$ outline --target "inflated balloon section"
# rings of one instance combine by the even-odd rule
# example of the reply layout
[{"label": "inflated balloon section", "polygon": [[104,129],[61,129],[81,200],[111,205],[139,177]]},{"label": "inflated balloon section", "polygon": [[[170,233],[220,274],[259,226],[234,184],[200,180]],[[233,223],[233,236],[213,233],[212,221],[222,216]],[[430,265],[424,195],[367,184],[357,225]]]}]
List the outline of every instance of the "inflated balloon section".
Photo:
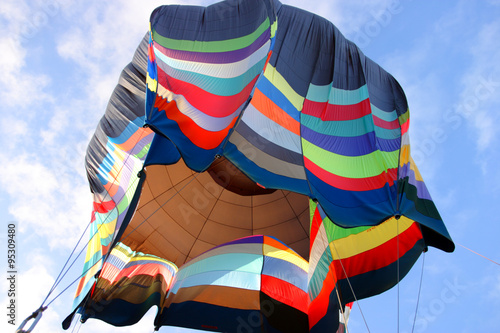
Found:
[{"label": "inflated balloon section", "polygon": [[135,324],[153,305],[158,308],[154,326],[168,325],[222,332],[344,332],[352,301],[384,292],[398,283],[408,272],[420,255],[429,245],[451,253],[455,247],[411,156],[408,131],[411,117],[404,92],[394,77],[366,56],[331,23],[322,17],[273,0],[226,0],[207,7],[174,5],[158,7],[151,15],[150,29],[123,73],[89,145],[85,164],[94,201],[89,246],[72,313],[63,324],[66,329],[77,311],[84,321],[93,318],[118,326]]}]

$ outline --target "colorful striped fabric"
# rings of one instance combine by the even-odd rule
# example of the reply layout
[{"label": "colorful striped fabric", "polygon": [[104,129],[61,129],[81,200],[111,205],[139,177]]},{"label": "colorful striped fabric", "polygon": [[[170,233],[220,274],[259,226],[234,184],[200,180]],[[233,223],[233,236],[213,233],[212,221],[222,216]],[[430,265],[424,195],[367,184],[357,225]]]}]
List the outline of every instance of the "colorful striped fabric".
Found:
[{"label": "colorful striped fabric", "polygon": [[83,276],[78,285],[74,302],[74,308],[78,307],[92,287],[95,281],[95,275],[101,269],[103,256],[107,255],[119,229],[124,221],[128,222],[127,214],[133,213],[134,208],[132,204],[140,179],[137,175],[141,170],[154,134],[150,129],[143,128],[144,118],[144,93],[145,87],[147,38],[145,38],[137,50],[133,60],[122,72],[119,83],[113,93],[104,116],[101,120],[89,145],[86,158],[87,173],[94,200],[90,231],[90,239],[83,269]]},{"label": "colorful striped fabric", "polygon": [[272,3],[270,0],[240,0],[228,2],[223,2],[206,7],[184,6],[163,6],[156,9],[151,16],[151,24],[149,57],[147,116],[146,123],[172,140],[180,151],[187,165],[196,171],[204,171],[213,161],[215,155],[219,154],[224,141],[233,127],[246,104],[268,58],[276,25]]},{"label": "colorful striped fabric", "polygon": [[222,332],[308,332],[307,322],[307,279],[308,263],[301,257],[287,246],[274,238],[266,236],[251,236],[221,245],[203,254],[181,267],[168,294],[164,307],[155,322],[159,324]]},{"label": "colorful striped fabric", "polygon": [[[266,188],[284,189],[307,195],[320,202],[327,215],[338,225],[346,227],[376,225],[392,216],[404,215],[423,224],[431,245],[450,252],[455,247],[409,155],[408,135],[409,113],[405,95],[398,83],[392,76],[364,55],[356,45],[346,39],[331,22],[316,15],[274,1],[276,20],[270,15],[265,1],[258,2],[237,1],[241,17],[234,23],[231,4],[223,2],[206,8],[166,6],[156,10],[151,19],[150,81],[148,95],[147,123],[156,131],[172,140],[189,167],[202,171],[219,155],[223,155],[257,183]],[[196,33],[185,26],[203,16]],[[247,45],[253,45],[243,57],[235,58],[228,55],[240,55]],[[213,33],[213,26],[224,27],[224,33]],[[222,21],[217,8],[226,8]]]},{"label": "colorful striped fabric", "polygon": [[129,247],[121,243],[117,243],[106,260],[95,286],[86,305],[82,320],[85,320],[90,317],[102,320],[110,324],[117,326],[132,325],[139,321],[148,310],[154,305],[161,307],[165,299],[166,294],[170,287],[177,269],[176,265],[167,260],[139,252],[132,251]]},{"label": "colorful striped fabric", "polygon": [[394,216],[377,226],[371,227],[343,228],[334,224],[329,220],[321,206],[311,202],[311,249],[309,265],[309,282],[308,289],[310,302],[309,309],[309,323],[311,332],[324,332],[338,322],[338,313],[340,306],[344,307],[348,303],[382,293],[395,285],[405,276],[426,247],[419,224],[403,216],[398,221]]},{"label": "colorful striped fabric", "polygon": [[[409,112],[404,92],[392,76],[368,58],[331,23],[321,17],[273,0],[228,0],[209,6],[161,6],[152,13],[149,36],[142,41],[131,64],[124,69],[105,113],[88,148],[86,159],[88,177],[94,200],[90,239],[81,280],[73,304],[86,318],[98,318],[118,326],[134,323],[154,304],[161,308],[154,324],[181,326],[213,331],[318,332],[335,331],[344,319],[338,310],[354,300],[353,290],[359,300],[382,292],[390,288],[404,276],[427,245],[453,252],[454,245],[411,156],[408,136]],[[220,155],[226,158],[224,165],[237,168],[241,178],[261,192],[239,187],[238,192],[214,187],[225,180],[203,173],[196,183],[193,171],[205,171]],[[236,216],[234,220],[207,221],[217,200],[244,208],[250,216]],[[299,245],[301,255],[307,256],[307,209],[293,209],[308,195],[311,199],[310,254],[309,263],[290,248]],[[254,203],[266,203],[286,202],[287,213],[279,215],[273,210],[263,218],[252,208]],[[247,234],[269,233],[291,243],[287,246],[271,236],[253,236],[224,243]],[[167,242],[164,234],[184,236],[192,242]],[[182,189],[197,189],[179,196],[183,205],[169,206]],[[288,226],[295,225],[302,238],[292,241]],[[173,277],[176,268],[169,262],[190,260]],[[278,191],[272,201],[273,188],[295,192],[290,196]],[[141,230],[128,239],[124,231]],[[138,252],[145,243],[150,250]],[[216,217],[229,213],[218,211]]]}]

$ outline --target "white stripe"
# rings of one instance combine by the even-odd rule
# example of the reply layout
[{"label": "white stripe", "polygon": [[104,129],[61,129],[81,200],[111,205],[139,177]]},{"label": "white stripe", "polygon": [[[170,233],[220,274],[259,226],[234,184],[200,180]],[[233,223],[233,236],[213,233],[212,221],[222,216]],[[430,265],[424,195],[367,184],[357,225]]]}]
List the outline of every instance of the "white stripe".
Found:
[{"label": "white stripe", "polygon": [[159,50],[154,47],[154,52],[157,58],[169,66],[178,70],[187,71],[218,78],[233,78],[242,75],[250,68],[258,63],[258,62],[267,57],[270,46],[270,41],[267,41],[263,46],[246,58],[237,62],[222,64],[217,64],[197,62],[181,60],[168,57]]},{"label": "white stripe", "polygon": [[200,127],[208,131],[216,132],[225,129],[240,113],[245,103],[244,103],[231,114],[225,117],[213,117],[208,115],[192,106],[183,95],[175,94],[161,85],[159,83],[158,90],[158,95],[168,100],[168,102],[175,101],[180,112],[191,119]]}]

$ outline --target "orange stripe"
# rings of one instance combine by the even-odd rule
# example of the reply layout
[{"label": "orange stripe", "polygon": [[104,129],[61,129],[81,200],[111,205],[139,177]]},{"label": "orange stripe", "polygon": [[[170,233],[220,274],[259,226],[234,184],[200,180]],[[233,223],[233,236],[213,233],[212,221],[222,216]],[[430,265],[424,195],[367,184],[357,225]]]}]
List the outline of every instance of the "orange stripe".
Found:
[{"label": "orange stripe", "polygon": [[300,135],[300,123],[294,119],[283,110],[280,108],[257,88],[256,87],[254,95],[251,101],[251,104],[264,115],[268,118],[296,135]]},{"label": "orange stripe", "polygon": [[138,130],[133,134],[124,142],[120,144],[114,144],[122,150],[128,152],[132,150],[137,144],[139,141],[148,135],[153,133],[151,129],[149,128],[138,128]]},{"label": "orange stripe", "polygon": [[274,247],[281,250],[289,253],[295,256],[298,256],[298,254],[293,250],[288,247],[275,239],[267,236],[264,236],[264,244]]}]

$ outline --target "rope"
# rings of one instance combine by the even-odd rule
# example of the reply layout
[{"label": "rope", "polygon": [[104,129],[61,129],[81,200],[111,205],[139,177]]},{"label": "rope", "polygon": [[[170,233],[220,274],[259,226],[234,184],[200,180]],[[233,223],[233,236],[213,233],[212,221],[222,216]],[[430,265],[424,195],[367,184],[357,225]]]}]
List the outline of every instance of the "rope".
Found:
[{"label": "rope", "polygon": [[396,217],[397,235],[397,332],[399,332],[400,328],[400,264],[399,235],[399,218]]},{"label": "rope", "polygon": [[421,289],[422,285],[424,268],[425,258],[425,252],[423,252],[422,261],[422,266],[420,280],[418,294],[416,307],[414,319],[412,327],[412,333],[414,332],[415,325],[417,317],[418,310],[420,297],[421,293]]},{"label": "rope", "polygon": [[[62,274],[68,263],[73,255],[74,255],[75,251],[82,240],[89,227],[91,223],[88,223],[86,227],[82,233],[78,241],[68,257],[65,263],[60,271],[51,288],[41,304],[43,306],[45,302],[46,302],[48,298],[62,280],[66,274],[72,266],[74,262],[70,265],[64,274]],[[76,257],[78,258],[80,254]]]},{"label": "rope", "polygon": [[343,319],[346,332],[346,333],[350,333],[348,331],[347,325],[347,321],[345,315],[344,307],[342,305],[342,301],[341,303],[340,297],[337,286],[335,286],[336,293],[339,304],[340,311]]},{"label": "rope", "polygon": [[468,248],[458,243],[456,244],[471,252],[488,260],[495,264],[500,266],[500,263],[497,262],[483,255]]},{"label": "rope", "polygon": [[[69,256],[50,290],[41,305],[43,305],[72,267],[86,248],[87,248],[90,243],[92,239],[100,230],[109,218],[111,214],[108,214],[102,223],[98,227],[96,232],[91,236],[87,242],[86,246],[82,248],[76,257],[73,261],[67,268],[63,275],[63,272],[67,265],[81,241],[84,235],[87,231],[92,222],[88,223],[79,240],[75,246],[73,250]],[[113,178],[112,184],[115,184],[125,165],[127,161],[132,155],[128,153],[120,168]],[[47,305],[47,306],[51,304],[57,298],[72,285],[76,282],[74,281],[68,286],[51,301]],[[143,131],[136,140],[134,144],[134,149],[138,143],[143,139],[144,131]],[[103,199],[101,199],[100,203],[103,203],[110,195],[108,191],[106,191],[106,194]],[[119,201],[123,200],[131,186],[129,186],[122,196]],[[85,274],[82,275],[77,279],[81,279],[89,270],[95,266],[95,264],[85,271]],[[132,184],[138,181],[136,177]],[[93,213],[95,217],[95,210]],[[98,263],[99,261],[95,262]]]},{"label": "rope", "polygon": [[344,266],[338,252],[336,247],[335,242],[331,242],[333,245],[342,268],[347,281],[349,285],[351,291],[355,299],[356,305],[358,306],[358,310],[359,308],[363,320],[368,331],[369,333],[370,331],[367,322],[360,305],[352,286]]},{"label": "rope", "polygon": [[138,225],[134,228],[124,237],[119,241],[123,242],[129,236],[138,228],[161,209],[177,195],[193,181],[200,175],[200,173],[196,173],[194,177],[193,177],[175,193],[161,205],[148,216]]}]

